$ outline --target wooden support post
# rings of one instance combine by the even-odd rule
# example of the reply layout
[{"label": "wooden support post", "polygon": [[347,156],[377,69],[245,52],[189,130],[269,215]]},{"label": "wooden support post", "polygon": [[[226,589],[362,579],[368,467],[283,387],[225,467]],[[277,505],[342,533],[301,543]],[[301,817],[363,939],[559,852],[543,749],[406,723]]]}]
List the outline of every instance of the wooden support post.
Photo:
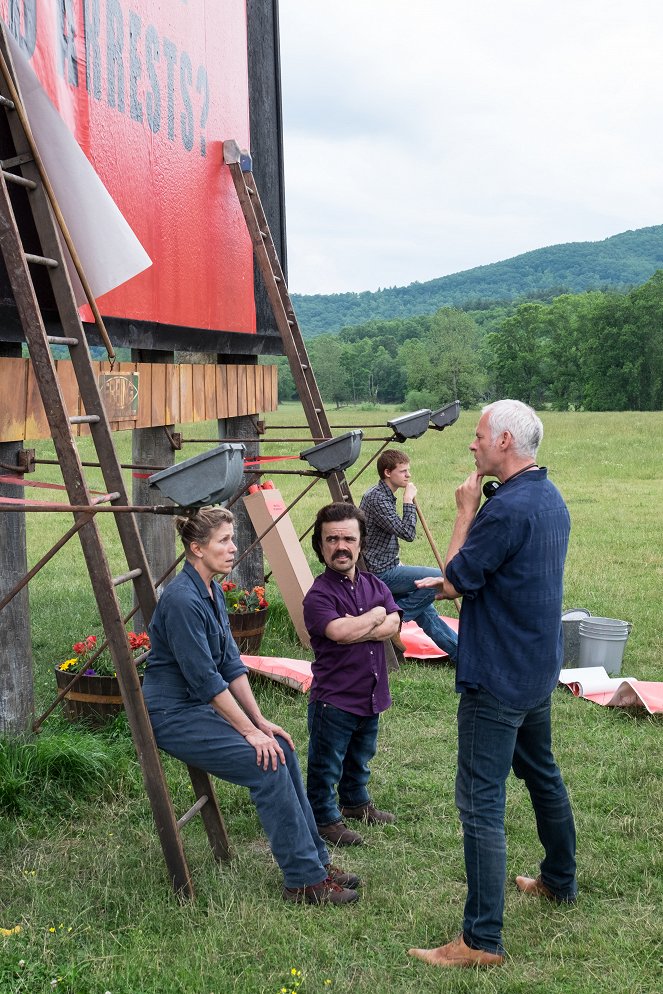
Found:
[{"label": "wooden support post", "polygon": [[[13,598],[0,615],[0,736],[14,737],[25,733],[31,726],[34,708],[30,613],[27,586]],[[0,535],[0,599],[16,585],[27,571],[27,558],[25,514],[4,515]],[[23,448],[23,441],[0,443],[0,462],[13,467],[17,461],[17,455]],[[0,484],[0,496],[23,499],[25,491],[21,487]],[[0,355],[14,357],[21,355],[21,344],[0,343]],[[8,470],[2,469],[0,475],[12,475]]]},{"label": "wooden support post", "polygon": [[[176,545],[174,523],[168,516],[143,514],[137,516],[137,523],[152,577],[157,578],[163,575],[176,556]],[[140,465],[169,467],[175,463],[175,454],[164,426],[150,428],[134,429],[132,433],[132,463]],[[134,505],[141,506],[170,503],[158,490],[149,486],[145,477],[137,470],[133,475],[132,496]],[[172,364],[174,359],[174,352],[133,349],[131,361]],[[147,625],[139,609],[132,624],[136,631],[146,630]],[[163,587],[174,577],[174,573],[164,582]],[[171,432],[174,425],[167,426]]]}]

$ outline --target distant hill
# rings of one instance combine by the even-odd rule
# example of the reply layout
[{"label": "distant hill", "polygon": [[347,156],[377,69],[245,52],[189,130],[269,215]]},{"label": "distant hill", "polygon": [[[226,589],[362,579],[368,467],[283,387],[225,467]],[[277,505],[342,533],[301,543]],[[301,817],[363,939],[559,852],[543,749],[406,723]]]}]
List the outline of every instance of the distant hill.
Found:
[{"label": "distant hill", "polygon": [[444,305],[475,309],[490,301],[508,301],[520,297],[608,288],[624,291],[645,282],[663,265],[663,224],[625,232],[597,242],[575,242],[555,245],[525,253],[504,261],[482,266],[422,283],[415,282],[405,287],[393,287],[371,292],[318,295],[291,295],[304,337],[311,337],[375,319],[391,319],[431,313]]}]

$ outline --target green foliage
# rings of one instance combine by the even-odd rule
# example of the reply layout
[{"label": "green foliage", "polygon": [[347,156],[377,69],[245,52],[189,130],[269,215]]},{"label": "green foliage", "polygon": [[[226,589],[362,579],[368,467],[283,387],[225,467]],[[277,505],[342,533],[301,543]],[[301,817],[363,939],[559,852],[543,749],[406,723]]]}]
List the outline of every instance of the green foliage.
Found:
[{"label": "green foliage", "polygon": [[601,241],[560,244],[525,253],[508,260],[475,268],[422,283],[416,282],[404,287],[393,287],[372,292],[319,295],[291,295],[305,337],[312,337],[362,323],[410,319],[417,315],[432,314],[441,307],[459,307],[474,310],[500,302],[538,295],[548,299],[566,292],[577,293],[604,288],[624,291],[645,281],[663,265],[663,226],[652,226],[622,233]]},{"label": "green foliage", "polygon": [[53,810],[68,810],[74,797],[83,798],[102,792],[114,771],[121,777],[130,758],[126,748],[112,745],[112,736],[105,739],[75,728],[53,733],[50,729],[33,739],[0,739],[0,814],[28,814],[41,808]]},{"label": "green foliage", "polygon": [[[25,760],[12,759],[12,775],[25,778],[20,811],[0,812],[0,926],[22,930],[0,940],[0,992],[9,994],[277,994],[301,970],[301,994],[412,994],[616,994],[653,994],[660,989],[663,883],[661,807],[663,803],[662,718],[598,707],[558,690],[553,696],[553,732],[556,754],[570,789],[578,827],[580,896],[577,907],[567,910],[519,896],[512,881],[515,873],[536,873],[541,851],[526,790],[513,776],[507,783],[508,881],[504,916],[508,963],[494,971],[439,971],[407,958],[408,947],[443,943],[459,931],[465,894],[461,831],[454,803],[456,693],[451,668],[408,663],[390,677],[394,706],[382,717],[378,752],[372,765],[371,789],[377,803],[398,813],[396,825],[362,829],[367,843],[333,856],[364,879],[360,903],[348,909],[284,906],[279,878],[247,791],[232,784],[215,784],[234,853],[230,864],[215,864],[199,817],[184,828],[183,840],[198,899],[181,906],[170,891],[163,857],[124,718],[101,733],[83,733],[50,717],[37,745],[54,738],[48,775],[25,771]],[[663,434],[663,413],[543,413],[545,435],[541,456],[568,502],[573,523],[566,575],[565,604],[634,622],[625,653],[624,672],[645,680],[660,680],[663,630],[660,590],[663,577],[663,482],[654,440]],[[66,652],[76,632],[89,631],[96,612],[79,546],[72,542],[31,583],[36,689],[41,705],[54,698],[52,666]],[[439,546],[444,550],[455,518],[454,490],[472,468],[469,445],[479,413],[463,411],[456,426],[406,443],[422,509]],[[262,711],[293,734],[302,766],[306,766],[306,698],[266,680],[253,684]],[[268,585],[269,617],[263,649],[268,654],[312,657],[297,645],[292,624],[273,582]],[[35,562],[62,532],[57,514],[29,515],[29,560]],[[65,785],[56,771],[87,756],[96,743],[110,759],[102,775]],[[178,816],[194,802],[186,767],[163,754],[164,769]],[[290,513],[297,535],[303,535],[328,493],[322,481]],[[398,412],[385,407],[369,418],[356,407],[343,410],[342,422],[382,426]],[[405,563],[435,563],[421,528],[414,543],[401,546]],[[270,416],[270,427],[302,422],[301,409],[290,405]],[[286,503],[302,491],[301,478],[277,477]],[[356,501],[375,480],[375,463],[351,488]],[[123,462],[131,462],[129,433],[116,436]],[[302,544],[315,573],[320,570],[308,537]],[[80,438],[81,458],[93,457],[90,438]],[[111,540],[108,553],[118,573],[121,555]],[[285,446],[265,442],[266,454],[283,455]],[[381,444],[363,442],[362,462]],[[184,428],[210,437],[210,424]]]}]

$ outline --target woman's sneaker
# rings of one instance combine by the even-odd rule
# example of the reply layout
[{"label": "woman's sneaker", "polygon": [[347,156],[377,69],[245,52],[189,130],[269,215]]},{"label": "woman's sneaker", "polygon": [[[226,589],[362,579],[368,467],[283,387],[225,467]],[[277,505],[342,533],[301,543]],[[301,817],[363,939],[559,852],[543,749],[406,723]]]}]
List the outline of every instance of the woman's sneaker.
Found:
[{"label": "woman's sneaker", "polygon": [[358,893],[353,889],[342,887],[329,877],[319,883],[298,888],[283,888],[283,896],[286,901],[318,905],[327,904],[342,905],[356,902],[359,898]]}]

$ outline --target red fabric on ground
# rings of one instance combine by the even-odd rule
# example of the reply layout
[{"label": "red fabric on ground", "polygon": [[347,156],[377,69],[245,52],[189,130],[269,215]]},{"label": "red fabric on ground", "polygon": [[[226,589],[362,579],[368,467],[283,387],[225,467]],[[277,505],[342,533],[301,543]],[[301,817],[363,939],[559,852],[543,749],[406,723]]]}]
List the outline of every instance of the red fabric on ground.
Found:
[{"label": "red fabric on ground", "polygon": [[[401,629],[400,636],[406,647],[404,655],[408,658],[423,659],[430,658],[449,659],[448,654],[440,650],[437,646],[426,634],[414,620],[403,624]],[[454,631],[458,632],[458,618],[440,616]]]}]

